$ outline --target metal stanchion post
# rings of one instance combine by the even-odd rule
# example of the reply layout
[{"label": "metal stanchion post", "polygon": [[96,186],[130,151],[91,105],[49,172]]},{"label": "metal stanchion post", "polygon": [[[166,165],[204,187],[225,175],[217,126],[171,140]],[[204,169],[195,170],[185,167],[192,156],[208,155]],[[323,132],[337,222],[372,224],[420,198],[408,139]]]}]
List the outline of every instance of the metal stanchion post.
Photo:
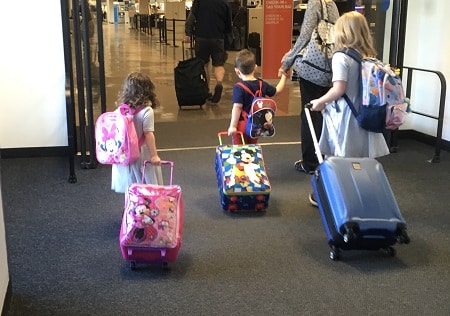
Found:
[{"label": "metal stanchion post", "polygon": [[176,21],[174,18],[172,21],[173,23],[172,22],[173,29],[172,27],[173,37],[173,47],[179,47],[176,44],[175,35],[176,37],[175,27]]}]

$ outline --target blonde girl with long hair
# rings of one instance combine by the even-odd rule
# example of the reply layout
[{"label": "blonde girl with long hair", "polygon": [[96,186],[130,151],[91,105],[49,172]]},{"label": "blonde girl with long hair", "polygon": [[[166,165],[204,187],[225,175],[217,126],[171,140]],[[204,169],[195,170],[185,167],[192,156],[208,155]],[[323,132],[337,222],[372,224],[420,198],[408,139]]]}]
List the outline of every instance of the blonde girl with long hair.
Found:
[{"label": "blonde girl with long hair", "polygon": [[[362,157],[376,158],[390,153],[382,133],[373,133],[361,128],[347,103],[343,98],[344,92],[353,103],[358,112],[361,103],[360,64],[344,52],[350,48],[356,49],[363,57],[376,57],[376,52],[367,22],[364,16],[356,11],[344,13],[335,23],[335,52],[332,59],[333,85],[328,92],[321,97],[311,101],[313,111],[322,111],[324,119],[322,132],[319,143],[322,153],[327,156]],[[310,200],[314,200],[314,196],[310,196]]]}]

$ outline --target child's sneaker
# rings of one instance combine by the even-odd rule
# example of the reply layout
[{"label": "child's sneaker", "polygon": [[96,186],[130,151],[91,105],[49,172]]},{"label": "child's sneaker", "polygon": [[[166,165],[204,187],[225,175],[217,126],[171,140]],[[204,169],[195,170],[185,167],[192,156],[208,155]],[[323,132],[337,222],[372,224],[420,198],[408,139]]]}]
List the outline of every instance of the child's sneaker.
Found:
[{"label": "child's sneaker", "polygon": [[313,174],[314,172],[314,170],[312,170],[306,166],[302,160],[299,160],[294,163],[295,170],[309,174]]}]

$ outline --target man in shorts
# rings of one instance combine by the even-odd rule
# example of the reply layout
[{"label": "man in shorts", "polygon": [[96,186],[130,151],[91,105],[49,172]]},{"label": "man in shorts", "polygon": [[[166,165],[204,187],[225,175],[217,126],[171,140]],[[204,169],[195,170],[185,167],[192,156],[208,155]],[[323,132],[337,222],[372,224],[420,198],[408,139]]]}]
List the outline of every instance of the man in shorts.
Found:
[{"label": "man in shorts", "polygon": [[214,94],[210,94],[210,99],[211,103],[215,104],[219,102],[221,98],[223,88],[222,84],[225,73],[224,65],[227,58],[227,54],[225,48],[225,41],[226,35],[232,31],[232,25],[231,10],[228,4],[227,0],[194,0],[188,17],[185,24],[185,35],[184,42],[189,43],[193,35],[195,35],[195,50],[196,56],[204,61],[208,84],[209,84],[209,67],[211,60],[216,81],[216,85],[214,90]]}]

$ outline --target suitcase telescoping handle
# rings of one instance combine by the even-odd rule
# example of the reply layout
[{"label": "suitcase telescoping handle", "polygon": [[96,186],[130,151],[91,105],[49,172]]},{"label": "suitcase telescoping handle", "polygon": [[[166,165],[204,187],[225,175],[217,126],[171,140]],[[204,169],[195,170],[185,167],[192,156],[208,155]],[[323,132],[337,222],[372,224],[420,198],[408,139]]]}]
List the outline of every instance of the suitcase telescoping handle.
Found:
[{"label": "suitcase telescoping handle", "polygon": [[319,164],[323,163],[323,158],[319,145],[312,120],[311,118],[310,109],[312,105],[311,103],[307,103],[304,109],[310,131],[310,133],[312,137],[316,155],[318,159]]},{"label": "suitcase telescoping handle", "polygon": [[[226,131],[221,131],[223,132],[218,132],[219,145],[223,145],[222,138],[222,136],[228,136],[228,132]],[[237,131],[236,133],[240,134],[242,142],[242,144],[245,144],[245,142],[243,134],[241,131]]]},{"label": "suitcase telescoping handle", "polygon": [[[173,185],[173,174],[174,162],[172,161],[168,161],[162,160],[160,165],[170,165],[170,178],[169,185]],[[161,166],[155,166],[155,170],[157,179],[158,185],[163,185],[163,181],[162,172]],[[145,179],[145,168],[147,164],[151,164],[150,160],[145,160],[143,164],[142,172],[142,176],[141,183],[144,183]]]},{"label": "suitcase telescoping handle", "polygon": [[189,46],[188,50],[190,51],[190,57],[189,56],[185,57],[185,53],[186,47],[185,49],[185,44],[184,40],[181,41],[182,45],[182,56],[183,60],[189,59],[189,58],[193,58],[195,57],[194,53],[193,42],[193,38],[191,35],[191,39],[189,43],[188,42]]}]

